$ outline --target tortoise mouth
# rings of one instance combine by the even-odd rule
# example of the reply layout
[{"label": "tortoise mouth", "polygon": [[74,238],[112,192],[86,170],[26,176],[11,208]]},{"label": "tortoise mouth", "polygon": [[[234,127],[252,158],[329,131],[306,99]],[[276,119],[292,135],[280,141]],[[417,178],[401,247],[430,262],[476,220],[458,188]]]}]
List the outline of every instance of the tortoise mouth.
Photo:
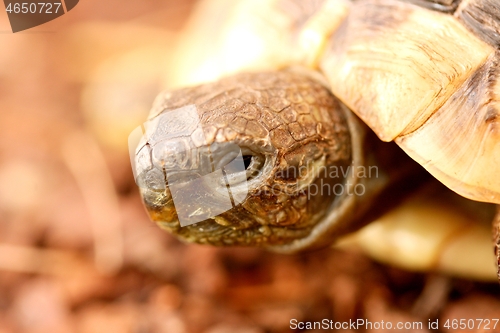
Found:
[{"label": "tortoise mouth", "polygon": [[[246,210],[239,205],[231,208],[218,215],[206,219],[193,224],[182,226],[175,206],[173,203],[172,197],[168,190],[162,191],[147,190],[143,194],[145,205],[153,221],[157,223],[161,228],[166,230],[183,240],[191,243],[208,244],[219,246],[241,244],[253,245],[258,244],[262,235],[262,225],[250,216]],[[238,191],[233,189],[234,192]]]},{"label": "tortoise mouth", "polygon": [[274,154],[267,152],[259,152],[259,147],[252,147],[248,145],[236,145],[240,149],[224,149],[228,146],[219,146],[211,150],[209,160],[212,172],[208,173],[202,167],[202,162],[189,169],[173,168],[158,170],[162,174],[161,178],[165,179],[165,188],[142,186],[141,190],[145,204],[153,220],[174,233],[189,241],[198,241],[209,235],[213,235],[216,230],[220,233],[224,233],[226,229],[236,230],[253,228],[257,228],[261,226],[258,221],[241,212],[246,210],[240,207],[247,199],[258,191],[270,180],[276,159]]}]

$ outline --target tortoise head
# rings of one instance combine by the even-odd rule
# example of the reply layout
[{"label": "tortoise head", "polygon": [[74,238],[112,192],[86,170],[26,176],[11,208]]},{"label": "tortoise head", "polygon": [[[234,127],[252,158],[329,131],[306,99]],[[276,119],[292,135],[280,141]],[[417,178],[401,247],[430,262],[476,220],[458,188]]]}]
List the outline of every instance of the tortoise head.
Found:
[{"label": "tortoise head", "polygon": [[351,137],[344,107],[324,86],[308,76],[289,71],[241,74],[212,83],[163,93],[157,98],[143,139],[135,151],[135,172],[148,213],[161,227],[189,242],[218,245],[260,245],[271,246],[288,244],[308,236],[345,191],[346,175],[352,160]]}]

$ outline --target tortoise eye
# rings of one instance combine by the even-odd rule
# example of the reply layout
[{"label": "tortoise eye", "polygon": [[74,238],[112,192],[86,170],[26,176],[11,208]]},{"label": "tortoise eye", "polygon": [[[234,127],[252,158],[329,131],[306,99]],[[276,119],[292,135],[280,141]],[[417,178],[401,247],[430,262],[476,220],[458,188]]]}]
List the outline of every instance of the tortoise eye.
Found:
[{"label": "tortoise eye", "polygon": [[253,156],[251,155],[245,155],[243,156],[243,160],[245,168],[246,169],[248,169],[251,164]]},{"label": "tortoise eye", "polygon": [[[216,156],[219,154],[214,154],[214,163],[217,168],[224,168],[225,172],[232,178],[236,177],[239,179],[237,183],[239,183],[245,180],[248,181],[257,177],[261,172],[266,160],[264,155],[256,153],[245,147],[241,147],[241,155],[237,155],[235,150],[226,152],[221,156]],[[234,186],[236,183],[233,183]]]},{"label": "tortoise eye", "polygon": [[265,157],[261,154],[251,153],[253,154],[245,153],[243,156],[243,161],[245,168],[247,181],[257,177],[261,171],[264,165],[265,161]]}]

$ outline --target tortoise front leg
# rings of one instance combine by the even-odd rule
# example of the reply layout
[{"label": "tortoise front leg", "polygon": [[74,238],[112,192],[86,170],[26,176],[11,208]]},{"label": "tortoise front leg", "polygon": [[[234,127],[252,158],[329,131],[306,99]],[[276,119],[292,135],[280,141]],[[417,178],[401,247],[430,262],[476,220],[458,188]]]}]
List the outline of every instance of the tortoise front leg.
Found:
[{"label": "tortoise front leg", "polygon": [[[495,217],[495,205],[477,202],[466,199],[450,191],[435,181],[426,188],[410,197],[400,206],[343,240],[340,244],[346,246],[350,244],[360,248],[367,254],[378,261],[410,270],[426,272],[432,271],[465,278],[491,282],[497,280],[497,271],[500,252],[499,230],[500,232],[500,213]],[[491,252],[491,220],[494,220],[496,255]]]}]

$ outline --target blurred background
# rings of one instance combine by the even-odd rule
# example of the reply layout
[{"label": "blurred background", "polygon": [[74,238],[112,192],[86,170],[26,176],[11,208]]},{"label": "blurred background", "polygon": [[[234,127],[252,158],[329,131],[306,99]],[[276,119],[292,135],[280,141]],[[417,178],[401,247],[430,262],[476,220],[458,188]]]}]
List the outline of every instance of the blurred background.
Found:
[{"label": "blurred background", "polygon": [[320,321],[325,318],[338,321],[361,318],[373,321],[423,321],[425,327],[428,319],[497,318],[500,313],[499,289],[496,284],[485,284],[430,274],[417,274],[377,264],[359,253],[328,249],[303,255],[289,256],[272,254],[260,249],[220,248],[183,244],[150,222],[142,205],[131,171],[127,143],[128,134],[145,119],[156,94],[169,86],[168,69],[175,65],[172,58],[179,35],[196,4],[194,0],[126,0],[84,0],[68,14],[46,24],[12,35],[6,13],[0,15],[0,332],[98,333],[102,332],[239,333],[290,332],[290,319],[301,321]]}]

